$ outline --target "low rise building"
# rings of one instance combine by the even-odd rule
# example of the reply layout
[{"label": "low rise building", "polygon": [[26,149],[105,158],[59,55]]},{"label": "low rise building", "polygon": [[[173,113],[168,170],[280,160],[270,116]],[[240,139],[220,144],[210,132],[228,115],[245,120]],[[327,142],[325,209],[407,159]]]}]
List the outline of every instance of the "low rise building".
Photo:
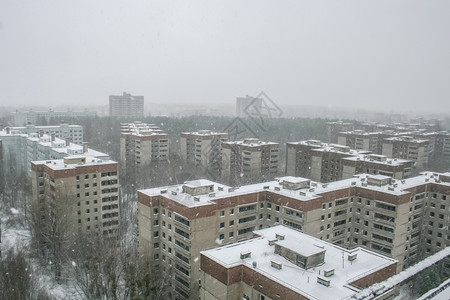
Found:
[{"label": "low rise building", "polygon": [[63,124],[56,126],[43,126],[27,125],[23,127],[6,127],[4,130],[4,134],[8,135],[9,134],[13,135],[18,134],[24,134],[28,135],[37,134],[45,134],[50,136],[54,136],[60,139],[65,140],[69,139],[73,143],[80,145],[84,142],[83,126],[79,125],[76,125]]},{"label": "low rise building", "polygon": [[[255,238],[231,245],[223,246],[201,252],[201,272],[199,281],[200,289],[200,299],[349,299],[359,291],[373,284],[378,283],[396,274],[397,264],[395,260],[360,247],[348,250],[281,225],[255,231]],[[386,297],[393,293],[384,293]]]}]

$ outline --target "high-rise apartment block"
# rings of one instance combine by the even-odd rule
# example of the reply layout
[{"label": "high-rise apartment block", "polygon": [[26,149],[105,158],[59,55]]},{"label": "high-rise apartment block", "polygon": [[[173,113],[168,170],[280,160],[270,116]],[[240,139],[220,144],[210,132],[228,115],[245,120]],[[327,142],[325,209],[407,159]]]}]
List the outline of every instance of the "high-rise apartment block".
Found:
[{"label": "high-rise apartment block", "polygon": [[59,219],[64,219],[68,230],[99,233],[105,235],[115,235],[119,225],[119,193],[118,166],[116,162],[109,160],[104,160],[84,155],[79,155],[57,160],[35,161],[31,163],[31,173],[33,197],[33,204],[40,213],[39,222],[43,225],[53,221],[56,214],[64,214],[64,216],[59,215]]},{"label": "high-rise apartment block", "polygon": [[206,169],[219,175],[220,173],[222,162],[222,143],[228,141],[228,133],[220,133],[209,130],[200,130],[197,132],[183,132],[180,136],[180,147],[181,157],[184,163],[199,165]]},{"label": "high-rise apartment block", "polygon": [[100,159],[109,159],[109,155],[104,153],[99,152],[89,148],[85,142],[81,145],[73,143],[68,136],[65,140],[56,137],[56,132],[50,135],[44,134],[42,129],[37,133],[33,132],[28,134],[6,128],[4,131],[0,131],[0,138],[2,141],[1,158],[5,175],[9,176],[22,173],[29,174],[31,161],[42,160],[61,159],[68,156],[79,155],[88,155]]},{"label": "high-rise apartment block", "polygon": [[198,281],[201,277],[199,255],[200,251],[212,248],[219,244],[223,245],[245,240],[253,236],[253,231],[277,225],[283,225],[347,249],[362,247],[398,260],[397,272],[423,258],[450,245],[450,236],[448,232],[450,212],[450,173],[436,173],[426,172],[419,176],[401,180],[396,180],[386,176],[361,174],[352,178],[330,183],[321,183],[297,177],[282,177],[275,181],[232,188],[205,179],[179,185],[138,191],[139,247],[140,255],[148,255],[154,259],[155,267],[171,280],[174,297],[198,299]]},{"label": "high-rise apartment block", "polygon": [[347,146],[323,143],[316,140],[309,140],[305,141],[286,143],[286,175],[291,176],[299,176],[322,182],[327,182],[350,178],[356,174],[363,173],[390,176],[396,179],[403,179],[411,176],[412,169],[414,162],[410,160],[399,159],[395,158],[389,158],[384,155],[373,154],[369,151],[359,150],[353,150]]},{"label": "high-rise apartment block", "polygon": [[169,136],[161,130],[155,124],[148,124],[137,121],[133,123],[121,123],[120,146],[120,156],[121,164],[126,167],[144,168],[154,163],[168,160],[169,156]]},{"label": "high-rise apartment block", "polygon": [[279,150],[280,146],[278,143],[261,141],[255,138],[247,138],[242,141],[226,142],[222,143],[222,170],[221,175],[222,181],[228,184],[235,185],[247,182],[263,181],[276,176],[278,172],[279,156]]},{"label": "high-rise apartment block", "polygon": [[429,140],[416,139],[410,136],[402,136],[400,137],[385,138],[383,141],[383,149],[382,154],[391,157],[411,160],[415,162],[415,167],[421,170],[427,167],[429,151],[428,150],[430,142]]},{"label": "high-rise apartment block", "polygon": [[144,115],[144,96],[133,96],[125,92],[124,91],[123,95],[119,95],[117,96],[113,95],[109,96],[109,102],[110,116],[114,117],[133,118],[142,118]]},{"label": "high-rise apartment block", "polygon": [[83,127],[80,125],[76,125],[63,124],[56,126],[43,126],[27,125],[23,127],[6,127],[3,134],[9,134],[13,135],[22,134],[30,135],[35,134],[45,134],[50,136],[54,136],[57,138],[65,140],[69,139],[73,143],[77,144],[82,145],[84,140]]},{"label": "high-rise apartment block", "polygon": [[261,109],[263,105],[263,99],[259,98],[253,97],[246,95],[246,97],[237,97],[236,102],[236,116],[239,117],[246,117],[254,114],[259,115]]},{"label": "high-rise apartment block", "polygon": [[354,124],[340,121],[335,121],[337,122],[328,122],[326,123],[327,131],[328,142],[331,143],[338,143],[337,136],[338,132],[343,132],[352,131],[354,127]]},{"label": "high-rise apartment block", "polygon": [[[396,274],[397,266],[396,261],[360,247],[349,250],[280,225],[253,232],[257,237],[233,245],[221,247],[201,252],[200,299],[337,299],[350,299],[359,291],[369,286],[387,279]],[[391,290],[385,293],[377,295],[377,299],[386,299],[396,291]]]},{"label": "high-rise apartment block", "polygon": [[57,120],[61,121],[65,119],[85,117],[92,117],[96,116],[96,112],[86,111],[55,111],[51,109],[47,111],[37,111],[29,110],[31,111],[21,112],[17,111],[12,114],[12,120],[13,126],[26,126],[30,124],[37,124],[41,125],[50,124],[52,121]]}]

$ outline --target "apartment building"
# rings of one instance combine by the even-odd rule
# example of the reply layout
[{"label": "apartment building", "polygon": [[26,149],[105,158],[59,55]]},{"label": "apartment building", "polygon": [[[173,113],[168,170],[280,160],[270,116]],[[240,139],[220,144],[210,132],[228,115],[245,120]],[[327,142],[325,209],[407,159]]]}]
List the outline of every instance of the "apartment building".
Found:
[{"label": "apartment building", "polygon": [[137,121],[133,123],[121,123],[120,144],[120,161],[123,166],[141,168],[147,167],[153,163],[167,161],[169,157],[169,136],[161,130],[155,124],[148,124]]},{"label": "apartment building", "polygon": [[[369,151],[377,154],[381,154],[382,150],[382,139],[385,135],[381,136],[381,132],[366,132],[362,130],[356,130],[352,131],[341,132],[337,133],[337,144],[344,145],[350,147],[351,149]],[[384,133],[390,136],[388,131]]]},{"label": "apartment building", "polygon": [[6,127],[4,130],[5,134],[13,134],[11,135],[20,134],[24,134],[28,135],[35,134],[45,134],[50,136],[54,136],[57,138],[65,140],[68,139],[73,143],[80,145],[84,142],[83,129],[82,125],[76,125],[62,124],[57,126],[43,126],[27,125],[23,127]]},{"label": "apartment building", "polygon": [[44,224],[53,220],[55,214],[63,214],[68,229],[74,232],[94,232],[105,235],[115,235],[119,225],[119,189],[118,164],[110,160],[104,160],[84,155],[77,155],[57,160],[35,161],[31,163],[32,196],[32,203],[41,214],[40,222]]},{"label": "apartment building", "polygon": [[222,161],[222,143],[228,141],[228,133],[220,133],[209,130],[200,130],[196,132],[184,132],[180,134],[180,151],[181,157],[184,163],[198,165],[220,176]]},{"label": "apartment building", "polygon": [[388,138],[383,139],[383,147],[382,154],[389,157],[412,160],[415,164],[415,167],[421,170],[426,169],[428,162],[429,149],[430,142],[429,140],[419,139],[409,136],[401,136]]},{"label": "apartment building", "polygon": [[[360,247],[348,250],[281,225],[255,231],[255,238],[231,245],[223,246],[201,252],[200,299],[350,299],[364,288],[387,279],[396,274],[397,264],[395,260]],[[392,290],[381,295],[377,295],[377,299],[387,299],[396,293]]]},{"label": "apartment building", "polygon": [[259,98],[251,97],[253,96],[246,95],[246,97],[237,97],[236,102],[236,116],[239,117],[247,117],[254,114],[260,115],[260,110],[263,106],[263,99]]},{"label": "apartment building", "polygon": [[362,173],[377,174],[390,176],[396,179],[403,179],[411,176],[411,170],[413,165],[412,161],[400,159],[392,159],[382,155],[373,154],[369,151],[359,150],[353,150],[349,147],[336,144],[329,144],[314,140],[308,140],[306,141],[287,143],[286,150],[286,175],[303,177],[322,182],[329,182],[349,178],[356,174]]},{"label": "apartment building", "polygon": [[110,116],[114,117],[131,118],[140,118],[144,117],[144,96],[134,96],[124,91],[122,95],[113,95],[109,96],[109,108]]},{"label": "apartment building", "polygon": [[277,175],[278,171],[280,145],[278,143],[261,141],[255,138],[248,138],[241,141],[227,142],[222,142],[222,162],[221,177],[223,182],[233,185],[238,185],[242,183],[254,182],[266,180]]},{"label": "apartment building", "polygon": [[92,117],[96,116],[96,113],[91,111],[56,111],[51,109],[47,111],[34,111],[32,110],[23,112],[17,111],[12,113],[12,120],[13,126],[26,126],[32,124],[42,125],[51,123],[54,120],[61,120],[73,118],[86,117]]},{"label": "apartment building", "polygon": [[354,127],[354,124],[352,123],[345,122],[341,121],[337,121],[335,122],[328,122],[326,123],[328,142],[331,143],[338,143],[337,135],[339,132],[343,132],[352,131]]},{"label": "apartment building", "polygon": [[57,138],[55,132],[51,135],[44,134],[42,130],[38,133],[34,133],[27,134],[9,130],[0,131],[0,138],[2,141],[1,157],[4,168],[5,175],[20,174],[20,173],[29,174],[31,161],[42,160],[61,159],[68,156],[84,154],[101,159],[109,159],[109,155],[89,148],[86,142],[81,145],[73,143],[70,138],[62,139]]},{"label": "apartment building", "polygon": [[186,299],[198,299],[199,257],[200,251],[252,238],[254,230],[283,225],[347,249],[362,247],[397,260],[397,272],[417,261],[450,245],[449,223],[450,211],[450,173],[436,173],[426,172],[418,176],[397,181],[389,176],[361,174],[351,178],[329,183],[321,183],[298,177],[283,177],[273,181],[234,188],[206,180],[199,180],[179,185],[138,191],[139,250],[141,255],[147,255],[154,259],[155,268],[163,273],[172,284],[173,298]]}]

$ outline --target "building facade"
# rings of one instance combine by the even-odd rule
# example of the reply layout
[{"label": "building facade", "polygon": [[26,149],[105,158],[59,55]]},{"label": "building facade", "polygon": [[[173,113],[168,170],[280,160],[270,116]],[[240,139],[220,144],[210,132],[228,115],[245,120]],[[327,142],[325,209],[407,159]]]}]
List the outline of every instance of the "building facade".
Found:
[{"label": "building facade", "polygon": [[250,116],[254,114],[259,115],[259,111],[263,106],[263,99],[259,98],[252,97],[248,95],[245,96],[247,97],[237,97],[236,102],[236,116],[241,118]]},{"label": "building facade", "polygon": [[315,181],[328,182],[350,178],[359,173],[365,173],[390,176],[396,179],[402,179],[410,177],[414,162],[409,160],[389,158],[383,155],[372,154],[370,151],[358,150],[353,150],[349,147],[335,144],[329,144],[314,140],[308,140],[306,141],[287,143],[286,150],[286,175],[310,178]]},{"label": "building facade", "polygon": [[155,124],[148,124],[137,121],[133,123],[121,123],[120,144],[120,161],[123,166],[140,169],[147,167],[154,163],[167,161],[169,158],[169,136],[161,130]]},{"label": "building facade", "polygon": [[278,143],[270,142],[264,142],[254,138],[249,138],[242,141],[226,142],[222,142],[222,162],[221,177],[222,181],[228,184],[235,185],[243,183],[255,182],[267,180],[277,175],[279,163],[279,152],[280,146]]},{"label": "building facade", "polygon": [[[348,250],[280,225],[256,231],[257,237],[229,246],[224,246],[201,252],[200,299],[306,299],[349,299],[364,288],[387,279],[396,274],[397,262],[389,258],[359,247]],[[386,299],[396,291],[389,291],[382,296],[378,295],[377,299]]]},{"label": "building facade", "polygon": [[41,124],[39,125],[50,124],[54,120],[58,120],[74,118],[85,117],[92,117],[96,116],[96,112],[86,111],[55,111],[51,109],[47,111],[31,111],[21,112],[17,111],[12,114],[12,120],[13,126],[26,126],[30,124]]},{"label": "building facade", "polygon": [[62,124],[57,126],[43,126],[27,125],[23,127],[6,127],[4,130],[4,134],[24,134],[28,135],[37,134],[45,134],[50,136],[54,135],[55,137],[64,140],[69,139],[73,143],[80,145],[84,142],[84,138],[83,127],[80,125],[76,125]]},{"label": "building facade", "polygon": [[347,249],[361,247],[398,260],[397,272],[450,245],[450,237],[448,233],[450,212],[450,174],[425,172],[419,176],[401,180],[395,180],[388,176],[361,174],[349,179],[328,183],[321,183],[297,177],[283,177],[273,181],[234,188],[205,180],[196,181],[174,186],[138,191],[139,253],[154,259],[154,264],[171,282],[173,298],[186,299],[199,299],[198,286],[200,262],[198,258],[201,251],[220,245],[235,243],[252,237],[254,230],[283,225]]},{"label": "building facade", "polygon": [[402,136],[398,137],[384,138],[383,143],[382,154],[389,157],[412,160],[415,164],[415,167],[421,170],[427,169],[428,163],[428,159],[429,151],[428,149],[430,144],[430,140],[417,139],[410,136]]},{"label": "building facade", "polygon": [[63,213],[67,228],[74,232],[93,232],[104,235],[116,235],[119,224],[119,189],[118,164],[114,161],[98,159],[90,156],[81,155],[68,157],[58,160],[36,161],[31,163],[32,196],[32,203],[38,210],[40,214],[39,222],[50,227],[56,213]]},{"label": "building facade", "polygon": [[197,132],[185,132],[180,134],[180,153],[183,162],[187,164],[199,165],[211,172],[220,176],[222,161],[222,143],[228,141],[228,133],[220,133],[207,130],[200,130]]},{"label": "building facade", "polygon": [[1,157],[5,176],[18,175],[22,173],[29,175],[30,169],[30,165],[31,161],[42,160],[61,159],[68,156],[84,154],[101,159],[109,159],[109,155],[89,148],[85,141],[81,145],[73,143],[70,138],[62,139],[56,137],[56,132],[50,135],[44,134],[41,129],[38,133],[34,133],[27,134],[9,130],[0,131],[0,138],[2,141]]},{"label": "building facade", "polygon": [[123,95],[113,95],[109,96],[109,108],[110,116],[114,117],[131,118],[140,118],[144,117],[144,96],[133,96],[125,92],[124,91]]}]

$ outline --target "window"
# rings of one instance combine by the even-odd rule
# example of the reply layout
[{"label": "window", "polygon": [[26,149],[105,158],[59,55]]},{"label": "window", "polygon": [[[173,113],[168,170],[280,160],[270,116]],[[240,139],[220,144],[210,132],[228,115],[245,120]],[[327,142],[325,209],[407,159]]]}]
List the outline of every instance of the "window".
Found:
[{"label": "window", "polygon": [[229,233],[229,237],[230,239],[234,237],[234,232],[232,231],[230,232]]},{"label": "window", "polygon": [[224,240],[224,234],[220,234],[219,236],[219,240]]},{"label": "window", "polygon": [[234,220],[230,220],[232,221],[229,221],[229,226],[232,227],[234,226]]},{"label": "window", "polygon": [[225,211],[223,210],[220,211],[220,215],[221,217],[225,216]]},{"label": "window", "polygon": [[219,228],[222,229],[224,228],[225,224],[224,222],[221,222]]},{"label": "window", "polygon": [[154,243],[154,247],[155,249],[159,248],[159,243],[157,242],[158,243]]},{"label": "window", "polygon": [[90,209],[86,209],[86,213],[90,213]]},{"label": "window", "polygon": [[85,201],[85,204],[88,205],[90,204],[89,201]]},{"label": "window", "polygon": [[233,215],[234,213],[234,208],[230,209],[230,215]]},{"label": "window", "polygon": [[153,237],[157,238],[158,236],[159,238],[159,233],[160,232],[156,231],[153,233]]},{"label": "window", "polygon": [[276,207],[276,211],[280,211],[280,206],[277,205]]},{"label": "window", "polygon": [[154,208],[153,211],[154,214],[158,214],[159,212],[158,208]]}]

